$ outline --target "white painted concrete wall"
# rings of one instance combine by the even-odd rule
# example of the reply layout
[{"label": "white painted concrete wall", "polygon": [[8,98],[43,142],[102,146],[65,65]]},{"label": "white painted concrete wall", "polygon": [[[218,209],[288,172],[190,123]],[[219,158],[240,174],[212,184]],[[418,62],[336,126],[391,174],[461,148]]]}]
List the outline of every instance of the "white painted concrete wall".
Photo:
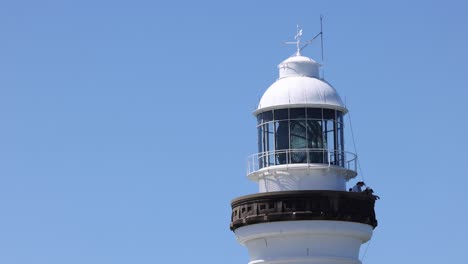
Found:
[{"label": "white painted concrete wall", "polygon": [[249,264],[261,263],[266,264],[284,264],[288,263],[305,264],[313,263],[328,264],[349,264],[347,263],[359,264],[359,252],[360,246],[371,238],[372,234],[372,227],[368,225],[357,223],[337,221],[318,221],[292,221],[276,222],[257,224],[241,227],[235,230],[235,233],[239,242],[248,248],[249,252],[250,260]]}]

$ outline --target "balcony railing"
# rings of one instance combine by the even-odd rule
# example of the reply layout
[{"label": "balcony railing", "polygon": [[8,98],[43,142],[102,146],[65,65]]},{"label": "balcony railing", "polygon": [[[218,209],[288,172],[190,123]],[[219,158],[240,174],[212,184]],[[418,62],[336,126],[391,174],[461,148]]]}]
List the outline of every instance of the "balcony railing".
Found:
[{"label": "balcony railing", "polygon": [[311,165],[324,164],[328,166],[339,166],[352,171],[357,171],[357,157],[354,153],[348,152],[323,149],[287,149],[283,150],[279,150],[257,153],[248,157],[247,168],[247,173],[248,175],[264,168],[267,168],[272,166],[296,164],[306,164]]},{"label": "balcony railing", "polygon": [[234,231],[237,228],[248,225],[262,223],[284,221],[317,220],[328,220],[354,222],[358,223],[367,224],[375,228],[378,224],[375,213],[374,208],[377,197],[367,192],[353,192],[320,190],[297,190],[293,191],[285,191],[279,192],[261,193],[239,197],[233,200],[231,204],[232,210],[230,229]]}]

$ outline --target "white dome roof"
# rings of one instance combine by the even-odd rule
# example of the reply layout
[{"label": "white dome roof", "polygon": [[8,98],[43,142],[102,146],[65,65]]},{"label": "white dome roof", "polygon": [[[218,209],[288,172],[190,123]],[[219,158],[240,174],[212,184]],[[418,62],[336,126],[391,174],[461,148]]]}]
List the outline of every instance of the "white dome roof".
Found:
[{"label": "white dome roof", "polygon": [[311,59],[307,57],[302,56],[294,56],[287,59],[282,62],[278,65],[279,71],[279,78],[283,78],[293,76],[319,77],[319,70],[320,64]]},{"label": "white dome roof", "polygon": [[341,110],[339,111],[348,112],[339,95],[333,87],[325,81],[318,79],[318,70],[319,64],[308,58],[301,56],[298,56],[289,58],[281,63],[278,67],[280,71],[280,79],[271,85],[263,95],[260,101],[257,110],[253,113],[255,114],[272,109],[277,109],[293,107],[315,107]]}]

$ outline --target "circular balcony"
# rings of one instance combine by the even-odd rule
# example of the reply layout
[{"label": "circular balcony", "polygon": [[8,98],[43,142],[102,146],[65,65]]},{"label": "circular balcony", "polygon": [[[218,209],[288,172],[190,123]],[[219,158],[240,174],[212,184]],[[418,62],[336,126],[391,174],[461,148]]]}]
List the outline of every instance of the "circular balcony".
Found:
[{"label": "circular balcony", "polygon": [[374,208],[376,198],[374,195],[363,192],[325,191],[286,191],[282,192],[277,192],[263,193],[244,196],[234,199],[231,204],[232,210],[230,229],[234,230],[240,227],[253,224],[282,221],[315,220],[325,220],[355,222],[369,225],[375,228],[377,224]]},{"label": "circular balcony", "polygon": [[247,166],[247,175],[250,179],[263,173],[262,172],[273,169],[316,168],[328,168],[332,167],[345,170],[346,178],[350,179],[357,176],[357,157],[354,153],[342,151],[332,151],[325,149],[286,149],[284,150],[279,150],[257,153],[248,157]]}]

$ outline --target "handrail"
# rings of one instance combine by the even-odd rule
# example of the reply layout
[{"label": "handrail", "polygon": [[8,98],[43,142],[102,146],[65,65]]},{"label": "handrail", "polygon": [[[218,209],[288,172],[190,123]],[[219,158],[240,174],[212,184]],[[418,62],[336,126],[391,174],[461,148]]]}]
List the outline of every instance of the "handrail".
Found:
[{"label": "handrail", "polygon": [[357,157],[354,153],[343,151],[312,148],[306,148],[302,149],[287,149],[270,151],[257,153],[249,156],[247,163],[247,173],[248,175],[267,167],[282,165],[299,164],[325,164],[329,166],[339,166],[349,170],[357,171]]}]

